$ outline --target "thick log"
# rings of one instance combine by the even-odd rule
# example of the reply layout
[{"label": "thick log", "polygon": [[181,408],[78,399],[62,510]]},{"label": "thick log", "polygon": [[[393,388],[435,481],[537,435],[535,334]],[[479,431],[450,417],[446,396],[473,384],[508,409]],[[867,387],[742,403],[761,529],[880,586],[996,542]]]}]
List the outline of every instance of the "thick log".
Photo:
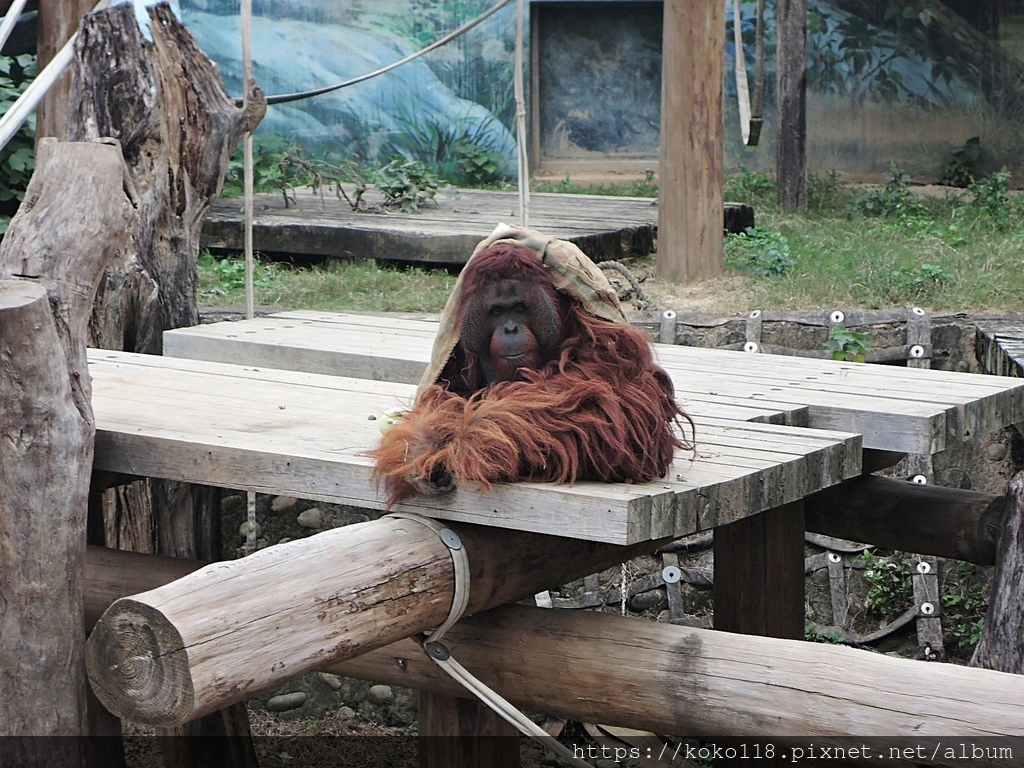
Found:
[{"label": "thick log", "polygon": [[776,13],[778,43],[776,56],[777,66],[777,99],[778,122],[776,134],[776,159],[777,199],[783,210],[799,210],[807,206],[807,172],[806,83],[807,63],[806,40],[807,6],[806,0],[779,0]]},{"label": "thick log", "polygon": [[1024,473],[1018,473],[1010,482],[1005,510],[999,523],[998,547],[996,555],[996,570],[982,636],[971,660],[973,666],[1024,675],[1024,613],[1021,609],[1021,586],[1024,582]]},{"label": "thick log", "polygon": [[[449,549],[433,531],[415,521],[386,517],[265,549],[243,559],[212,564],[166,586],[115,602],[94,627],[86,647],[86,666],[95,693],[112,712],[142,723],[169,725],[185,722],[330,662],[355,655],[439,625],[447,616],[453,597],[453,566]],[[473,613],[531,595],[542,589],[613,565],[666,543],[662,539],[626,547],[468,525],[453,526],[469,555],[471,578],[468,612]]]},{"label": "thick log", "polygon": [[919,485],[902,480],[866,475],[814,494],[805,500],[805,524],[807,530],[839,538],[868,543],[881,547],[956,559],[986,565],[995,564],[996,544],[1006,499],[1001,496],[931,485]]},{"label": "thick log", "polygon": [[[463,620],[446,634],[445,643],[461,665],[521,708],[588,722],[600,722],[670,734],[705,737],[725,735],[746,737],[854,735],[919,736],[937,735],[1024,736],[1024,689],[1018,676],[954,665],[931,664],[840,646],[697,629],[599,613],[506,606]],[[454,695],[468,694],[432,662],[410,639],[325,667],[336,674]]]},{"label": "thick log", "polygon": [[[78,632],[83,602],[85,525],[95,429],[85,351],[85,334],[91,307],[103,269],[121,246],[134,212],[126,187],[123,161],[118,147],[111,144],[64,144],[48,138],[39,143],[35,171],[23,202],[0,246],[0,401],[4,405],[0,434],[0,686],[0,736],[78,735],[87,732],[87,710],[83,655],[84,634]],[[78,750],[77,739],[60,740],[68,751]],[[67,755],[68,766],[82,757]],[[56,743],[38,747],[58,748]]]},{"label": "thick log", "polygon": [[[96,0],[38,0],[39,18],[37,36],[38,70],[42,70],[78,29],[82,17],[96,5]],[[68,71],[48,90],[37,110],[36,121],[36,138],[49,137],[62,138],[65,133],[65,125],[68,108],[68,100],[72,79]]]},{"label": "thick log", "polygon": [[725,26],[722,3],[715,0],[668,0],[664,3],[661,130],[659,183],[658,270],[662,277],[681,283],[721,275],[724,260],[723,207],[724,167],[724,128],[723,87],[725,48]]}]

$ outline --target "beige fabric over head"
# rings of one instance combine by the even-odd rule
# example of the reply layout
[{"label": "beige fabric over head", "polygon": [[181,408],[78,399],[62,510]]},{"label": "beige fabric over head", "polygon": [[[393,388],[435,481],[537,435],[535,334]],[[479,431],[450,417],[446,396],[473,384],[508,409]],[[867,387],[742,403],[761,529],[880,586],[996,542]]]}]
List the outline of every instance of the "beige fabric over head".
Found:
[{"label": "beige fabric over head", "polygon": [[[616,293],[601,270],[573,243],[546,236],[537,231],[500,223],[492,234],[477,245],[467,264],[481,252],[498,243],[511,243],[528,249],[547,270],[556,289],[577,299],[588,312],[611,322],[628,323]],[[464,268],[443,310],[438,333],[435,338],[430,363],[421,380],[417,392],[417,401],[427,387],[435,383],[459,342],[460,326],[458,311],[461,302]]]}]

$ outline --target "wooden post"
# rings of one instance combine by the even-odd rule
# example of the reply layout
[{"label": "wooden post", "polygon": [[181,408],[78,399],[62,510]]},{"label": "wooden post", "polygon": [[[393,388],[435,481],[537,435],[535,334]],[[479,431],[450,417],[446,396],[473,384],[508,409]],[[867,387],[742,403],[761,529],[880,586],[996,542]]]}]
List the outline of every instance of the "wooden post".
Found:
[{"label": "wooden post", "polygon": [[686,282],[720,275],[723,269],[724,249],[723,221],[724,147],[723,85],[725,46],[725,26],[722,3],[717,0],[665,0],[662,57],[662,97],[659,184],[658,269],[661,276],[671,281]]},{"label": "wooden post", "polygon": [[[3,406],[0,439],[0,651],[0,736],[81,736],[87,732],[87,708],[83,656],[84,635],[79,632],[83,602],[86,511],[95,435],[85,349],[86,328],[96,290],[106,265],[123,244],[135,210],[126,192],[125,169],[119,148],[111,143],[65,144],[49,139],[39,142],[35,171],[18,214],[14,217],[0,247],[0,402]],[[79,739],[23,740],[5,746],[29,751],[11,763],[79,765],[82,757]]]},{"label": "wooden post", "polygon": [[1024,613],[1021,609],[1020,594],[1021,585],[1024,581],[1024,473],[1018,473],[1009,484],[1006,508],[1001,522],[996,559],[996,570],[982,637],[971,660],[973,666],[1024,675]]},{"label": "wooden post", "polygon": [[492,768],[517,768],[520,764],[520,747],[518,730],[485,705],[475,699],[465,698],[461,695],[450,695],[420,690],[418,697],[419,764],[421,768],[478,768],[483,765]]},{"label": "wooden post", "polygon": [[803,502],[796,502],[716,528],[714,540],[714,625],[717,630],[803,640],[805,627],[804,584],[804,515]]},{"label": "wooden post", "polygon": [[777,199],[783,210],[800,210],[807,206],[806,127],[806,79],[807,65],[806,42],[806,0],[778,0],[776,18],[778,41],[776,57],[777,75],[777,101],[778,123],[776,138]]}]

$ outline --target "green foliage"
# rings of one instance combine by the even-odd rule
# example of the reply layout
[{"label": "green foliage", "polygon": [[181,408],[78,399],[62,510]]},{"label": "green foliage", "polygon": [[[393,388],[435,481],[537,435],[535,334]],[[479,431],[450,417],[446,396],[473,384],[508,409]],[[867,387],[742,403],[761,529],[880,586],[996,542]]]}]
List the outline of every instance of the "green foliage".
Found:
[{"label": "green foliage", "polygon": [[913,594],[911,570],[912,564],[907,556],[897,551],[888,556],[877,555],[875,550],[866,550],[858,559],[866,565],[863,575],[870,586],[866,598],[866,604],[870,613],[888,620],[897,618],[909,609],[913,603]]},{"label": "green foliage", "polygon": [[[35,117],[34,112],[0,153],[0,233],[4,232],[19,203],[24,197],[25,191],[34,169],[34,149]],[[35,75],[36,63],[35,55],[23,54],[15,57],[0,56],[0,113],[7,112]]]},{"label": "green foliage", "polygon": [[872,337],[870,333],[853,331],[840,324],[832,327],[828,338],[824,344],[824,349],[830,353],[832,359],[853,362],[865,362],[867,353],[870,347]]},{"label": "green foliage", "polygon": [[950,284],[953,279],[952,275],[941,266],[929,263],[925,263],[918,266],[904,265],[892,271],[887,289],[889,295],[894,301],[917,300],[924,300],[930,298]]},{"label": "green foliage", "polygon": [[397,158],[381,168],[377,169],[370,174],[373,184],[387,197],[387,204],[401,207],[403,211],[412,212],[433,199],[442,181],[420,161]]},{"label": "green foliage", "polygon": [[725,195],[726,199],[749,203],[761,202],[769,199],[774,201],[776,190],[776,183],[773,177],[751,171],[741,164],[737,172],[727,177],[725,185]]},{"label": "green foliage", "polygon": [[787,238],[779,232],[748,228],[743,233],[731,234],[726,238],[725,247],[727,262],[737,270],[765,277],[770,277],[785,274],[795,265]]},{"label": "green foliage", "polygon": [[980,640],[984,625],[987,608],[987,585],[980,572],[979,567],[965,562],[951,562],[944,570],[940,595],[940,600],[942,607],[942,625],[945,637],[945,645],[969,652]]},{"label": "green foliage", "polygon": [[865,216],[896,218],[909,215],[919,215],[923,209],[921,203],[909,190],[909,175],[902,172],[896,164],[892,164],[884,184],[880,187],[857,197],[854,202],[856,208]]},{"label": "green foliage", "polygon": [[460,141],[455,145],[455,162],[459,170],[459,175],[451,180],[455,183],[463,183],[469,186],[480,187],[498,184],[504,180],[501,169],[502,156],[496,152],[468,142]]},{"label": "green foliage", "polygon": [[937,180],[939,184],[965,188],[971,185],[980,175],[980,167],[983,163],[991,160],[993,154],[981,145],[980,138],[976,136],[968,139],[963,146],[954,149],[949,152],[943,161],[940,174]]},{"label": "green foliage", "polygon": [[[200,275],[200,293],[205,296],[214,297],[224,297],[244,291],[246,268],[244,258],[216,258],[205,248],[199,255],[198,264]],[[278,278],[283,268],[277,263],[254,260],[253,289],[266,288]]]},{"label": "green foliage", "polygon": [[1009,192],[1011,175],[1006,168],[979,181],[972,181],[969,186],[969,190],[973,196],[970,205],[978,212],[988,217],[996,228],[1001,231],[1008,229],[1013,222],[1013,209],[1010,204]]}]

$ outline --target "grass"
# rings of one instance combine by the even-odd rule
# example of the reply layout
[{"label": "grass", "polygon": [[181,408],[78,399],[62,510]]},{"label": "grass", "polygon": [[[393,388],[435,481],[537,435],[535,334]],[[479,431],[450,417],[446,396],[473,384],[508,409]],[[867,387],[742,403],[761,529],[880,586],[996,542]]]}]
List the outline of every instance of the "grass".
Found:
[{"label": "grass", "polygon": [[[783,212],[776,203],[774,179],[742,169],[727,178],[726,199],[754,205],[758,229],[746,235],[726,237],[725,274],[722,279],[702,281],[695,287],[657,283],[662,307],[688,312],[687,298],[695,289],[708,298],[700,309],[736,313],[754,307],[765,309],[921,307],[930,311],[1005,314],[1020,312],[1024,303],[1024,196],[1008,196],[1008,177],[997,174],[969,191],[929,197],[914,194],[896,168],[885,185],[868,191],[843,184],[834,174],[811,178],[807,211]],[[257,303],[269,306],[389,311],[440,311],[455,280],[448,272],[419,269],[400,270],[367,262],[304,269],[261,262],[256,274]],[[240,304],[244,301],[240,267],[236,261],[219,262],[208,256],[200,262],[201,302],[206,305]],[[577,185],[569,178],[536,186],[539,191],[657,196],[657,186],[652,178],[614,185]],[[648,255],[633,261],[634,270],[653,271],[656,256]]]}]

